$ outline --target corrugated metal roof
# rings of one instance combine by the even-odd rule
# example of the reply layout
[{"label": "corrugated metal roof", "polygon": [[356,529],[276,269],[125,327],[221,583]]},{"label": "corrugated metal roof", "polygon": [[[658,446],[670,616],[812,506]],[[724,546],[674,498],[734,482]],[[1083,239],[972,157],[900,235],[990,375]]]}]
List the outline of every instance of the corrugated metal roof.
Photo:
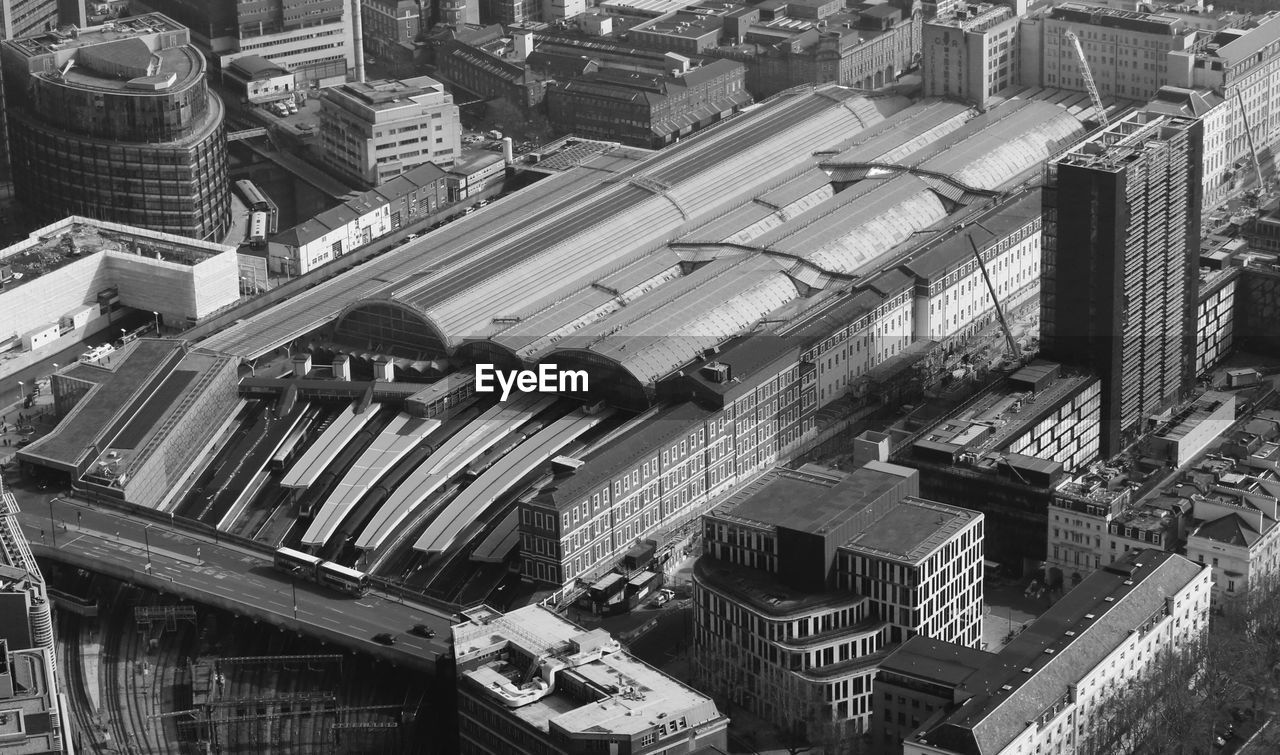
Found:
[{"label": "corrugated metal roof", "polygon": [[[776,185],[812,164],[814,145],[836,143],[867,124],[846,107],[844,89],[834,98],[817,94],[777,101],[763,116],[726,124],[678,148],[681,159],[672,164],[670,151],[661,153],[653,163],[643,164],[634,183],[606,186],[603,195],[564,205],[527,232],[508,235],[502,244],[478,248],[474,260],[445,276],[398,298],[424,310],[451,347],[464,340],[490,337],[499,332],[492,322],[544,307],[585,286],[608,270],[644,255],[689,229],[694,218],[682,213],[710,218],[746,201],[763,186]],[[868,119],[883,117],[870,106]]]},{"label": "corrugated metal roof", "polygon": [[757,239],[755,243],[768,248],[793,253],[828,271],[855,274],[865,270],[897,245],[907,240],[914,233],[946,217],[947,211],[935,194],[916,176],[904,175],[884,181],[867,181],[841,193],[810,211]]}]

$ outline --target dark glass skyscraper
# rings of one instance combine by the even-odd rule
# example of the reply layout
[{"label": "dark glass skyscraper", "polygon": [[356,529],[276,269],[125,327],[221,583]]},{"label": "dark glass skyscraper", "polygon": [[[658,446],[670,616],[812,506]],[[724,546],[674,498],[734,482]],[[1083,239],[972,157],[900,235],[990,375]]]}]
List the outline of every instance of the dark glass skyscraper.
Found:
[{"label": "dark glass skyscraper", "polygon": [[1145,417],[1168,406],[1192,386],[1194,378],[1194,333],[1200,221],[1200,157],[1203,129],[1197,119],[1136,112],[1091,137],[1048,165],[1043,201],[1043,240],[1041,309],[1042,355],[1051,360],[1092,368],[1103,381],[1101,452],[1109,456],[1121,450],[1141,427]]}]

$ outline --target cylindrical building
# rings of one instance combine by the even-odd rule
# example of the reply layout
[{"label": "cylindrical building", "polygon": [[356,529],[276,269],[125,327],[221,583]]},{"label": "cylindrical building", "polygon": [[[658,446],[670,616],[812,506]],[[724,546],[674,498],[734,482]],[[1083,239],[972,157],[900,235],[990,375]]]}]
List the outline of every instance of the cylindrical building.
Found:
[{"label": "cylindrical building", "polygon": [[6,114],[16,198],[38,218],[56,218],[77,214],[205,240],[220,240],[231,222],[223,104],[207,87],[205,59],[191,43],[188,30],[162,14],[147,14],[83,30],[45,33],[4,42],[0,55],[5,80]]}]

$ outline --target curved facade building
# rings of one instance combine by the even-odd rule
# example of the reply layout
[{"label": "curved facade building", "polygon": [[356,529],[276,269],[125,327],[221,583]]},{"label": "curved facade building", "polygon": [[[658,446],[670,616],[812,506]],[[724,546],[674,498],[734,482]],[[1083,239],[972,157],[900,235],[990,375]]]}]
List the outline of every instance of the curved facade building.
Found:
[{"label": "curved facade building", "polygon": [[17,196],[36,216],[61,218],[72,213],[205,240],[221,239],[231,222],[223,104],[206,86],[205,59],[190,43],[188,30],[161,14],[147,14],[72,33],[51,32],[5,42],[0,53],[4,71],[11,159]]}]

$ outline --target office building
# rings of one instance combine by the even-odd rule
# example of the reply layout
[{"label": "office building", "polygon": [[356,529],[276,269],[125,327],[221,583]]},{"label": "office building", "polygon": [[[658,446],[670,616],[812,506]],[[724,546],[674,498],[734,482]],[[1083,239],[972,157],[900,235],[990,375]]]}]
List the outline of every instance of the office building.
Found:
[{"label": "office building", "polygon": [[443,84],[425,75],[400,81],[392,79],[346,84],[326,90],[322,99],[319,123],[322,153],[327,164],[341,174],[370,187],[377,186],[425,162],[444,167],[451,166],[461,153],[459,111]]},{"label": "office building", "polygon": [[[1149,550],[1134,552],[1087,577],[996,654],[964,661],[981,666],[957,685],[955,662],[945,649],[937,655],[932,673],[924,659],[911,665],[913,677],[938,683],[916,686],[899,685],[893,694],[935,706],[939,691],[954,690],[953,700],[902,742],[905,755],[1013,755],[1017,753],[1081,751],[1107,714],[1106,699],[1129,682],[1157,669],[1169,655],[1194,647],[1208,629],[1210,570],[1175,554]],[[913,647],[909,650],[919,658],[928,648]],[[887,737],[892,737],[897,727],[887,727]],[[902,666],[890,658],[886,665]]]},{"label": "office building", "polygon": [[346,82],[348,74],[364,64],[357,60],[356,24],[350,16],[353,5],[349,0],[264,0],[250,3],[233,0],[144,0],[134,5],[162,12],[189,28],[194,41],[224,70],[238,57],[250,54],[262,56],[294,73],[300,86],[325,87]]},{"label": "office building", "polygon": [[922,495],[931,499],[984,512],[986,519],[986,559],[1002,563],[1020,573],[1033,568],[1045,559],[1045,527],[1052,490],[1068,473],[1086,468],[1098,456],[1101,385],[1093,375],[1038,361],[1022,369],[975,397],[954,415],[945,417],[919,433],[917,439],[898,453],[894,460],[920,470]]},{"label": "office building", "polygon": [[1077,34],[1099,93],[1103,98],[1146,101],[1153,98],[1161,86],[1172,83],[1167,76],[1167,60],[1170,53],[1192,50],[1197,32],[1178,16],[1119,9],[1067,1],[1025,20],[1020,31],[1022,84],[1087,92],[1075,47],[1063,36],[1068,30]]},{"label": "office building", "polygon": [[805,721],[809,742],[825,745],[866,731],[872,712],[872,684],[878,661],[890,646],[918,634],[975,648],[981,643],[983,515],[918,498],[918,472],[898,465],[872,461],[848,474],[810,465],[797,470],[775,469],[743,487],[703,517],[703,553],[694,568],[694,675],[699,685],[786,729]]},{"label": "office building", "polygon": [[720,60],[690,69],[688,59],[680,55],[668,54],[673,63],[668,74],[652,74],[609,68],[563,82],[552,82],[547,91],[547,108],[550,121],[557,130],[578,136],[652,148],[661,147],[736,112],[753,101],[745,88],[745,67],[736,61]]},{"label": "office building", "polygon": [[0,52],[7,95],[6,111],[12,169],[18,199],[33,217],[51,220],[71,215],[80,215],[215,242],[228,234],[231,213],[222,101],[207,88],[205,57],[190,43],[188,31],[164,15],[148,14],[69,34],[56,31],[4,42]]},{"label": "office building", "polygon": [[1188,118],[1138,112],[1128,116],[1049,163],[1045,188],[1041,309],[1041,355],[1048,359],[1093,370],[1102,381],[1102,454],[1108,457],[1120,451],[1142,428],[1146,417],[1171,405],[1189,389],[1194,377],[1194,332],[1200,228],[1200,123]]},{"label": "office building", "polygon": [[961,5],[947,15],[941,15],[923,24],[922,59],[921,71],[925,96],[947,97],[969,103],[985,110],[992,97],[1006,88],[1020,84],[1018,33],[1020,20],[1014,9],[1007,6],[984,4]]},{"label": "office building", "polygon": [[57,753],[71,750],[70,711],[58,677],[51,599],[34,556],[17,520],[18,506],[14,497],[0,482],[0,714],[5,718],[0,727],[0,752],[29,753]]},{"label": "office building", "polygon": [[483,606],[463,613],[466,621],[453,627],[453,650],[457,668],[459,751],[465,755],[485,753],[545,753],[549,755],[607,751],[623,755],[675,752],[727,751],[727,718],[719,712],[712,699],[632,657],[604,629],[585,630],[534,604],[504,615]]}]

